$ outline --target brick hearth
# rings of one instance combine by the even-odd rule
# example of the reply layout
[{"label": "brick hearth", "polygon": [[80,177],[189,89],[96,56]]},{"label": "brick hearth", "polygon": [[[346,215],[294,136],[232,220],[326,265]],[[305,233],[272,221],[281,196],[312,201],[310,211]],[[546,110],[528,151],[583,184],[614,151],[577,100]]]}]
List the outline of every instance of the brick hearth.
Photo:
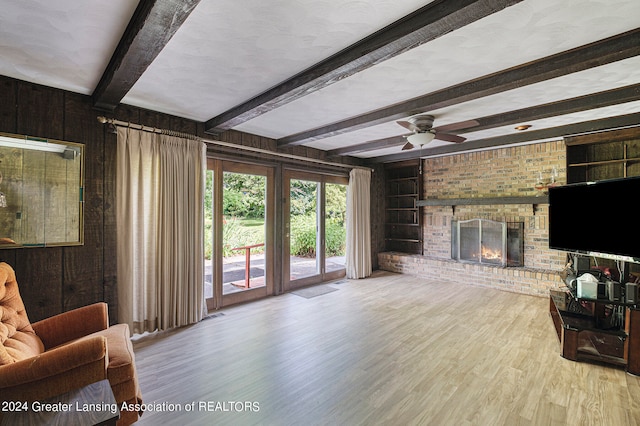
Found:
[{"label": "brick hearth", "polygon": [[548,297],[550,288],[558,287],[561,282],[557,271],[513,267],[505,268],[497,266],[463,263],[452,260],[437,259],[425,256],[408,254],[396,252],[384,252],[378,254],[379,267],[384,270],[394,272],[407,274],[450,282],[464,283],[514,292],[539,296]]}]

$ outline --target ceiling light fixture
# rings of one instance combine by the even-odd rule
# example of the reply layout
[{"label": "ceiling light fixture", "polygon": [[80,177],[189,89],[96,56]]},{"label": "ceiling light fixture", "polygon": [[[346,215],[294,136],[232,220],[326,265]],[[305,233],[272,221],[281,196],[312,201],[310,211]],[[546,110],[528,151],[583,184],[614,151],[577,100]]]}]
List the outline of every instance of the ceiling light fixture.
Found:
[{"label": "ceiling light fixture", "polygon": [[406,150],[411,149],[416,145],[425,145],[430,143],[435,138],[435,134],[431,132],[422,132],[420,133],[415,133],[411,135],[407,136],[407,143],[403,146],[402,150]]},{"label": "ceiling light fixture", "polygon": [[49,152],[64,153],[68,146],[49,142],[47,139],[33,138],[26,136],[23,138],[19,138],[0,136],[0,146],[15,148],[35,150]]},{"label": "ceiling light fixture", "polygon": [[528,129],[532,127],[532,125],[527,124],[523,125],[519,125],[514,128],[519,131],[523,131]]}]

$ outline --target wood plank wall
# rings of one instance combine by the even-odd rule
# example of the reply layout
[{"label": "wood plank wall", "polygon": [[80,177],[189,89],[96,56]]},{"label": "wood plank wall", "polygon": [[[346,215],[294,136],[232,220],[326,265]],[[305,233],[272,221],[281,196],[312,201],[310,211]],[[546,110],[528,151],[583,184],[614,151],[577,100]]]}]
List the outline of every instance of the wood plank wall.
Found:
[{"label": "wood plank wall", "polygon": [[0,76],[0,131],[77,142],[85,144],[85,204],[84,208],[85,226],[85,245],[75,247],[56,247],[0,250],[0,258],[14,267],[20,288],[30,319],[34,321],[93,302],[107,301],[110,306],[113,320],[117,320],[115,298],[115,229],[113,189],[109,179],[115,176],[109,158],[115,155],[115,136],[108,141],[104,126],[97,122],[95,113],[88,97]]},{"label": "wood plank wall", "polygon": [[[112,114],[105,114],[92,108],[91,97],[0,76],[0,132],[20,134],[76,142],[85,144],[84,245],[73,247],[56,247],[0,250],[0,260],[5,261],[15,268],[22,297],[30,319],[34,321],[94,302],[103,301],[108,302],[111,323],[117,322],[116,229],[115,217],[116,135],[108,132],[108,128],[96,120],[97,115],[105,115],[124,121],[203,136],[204,123],[121,104]],[[276,141],[235,131],[228,131],[219,136],[219,140],[276,151]],[[372,212],[372,259],[376,269],[378,248],[384,246],[383,233],[380,241],[380,212]],[[283,152],[325,160],[323,151],[299,146],[289,148]],[[381,168],[373,175],[372,200],[382,196],[384,189]]]}]

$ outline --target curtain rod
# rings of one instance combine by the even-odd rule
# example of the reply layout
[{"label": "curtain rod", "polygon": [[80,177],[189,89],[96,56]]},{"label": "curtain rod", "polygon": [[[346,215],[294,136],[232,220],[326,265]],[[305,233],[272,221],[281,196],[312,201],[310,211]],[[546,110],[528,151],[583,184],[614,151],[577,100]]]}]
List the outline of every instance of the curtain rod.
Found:
[{"label": "curtain rod", "polygon": [[111,124],[116,126],[133,128],[138,130],[198,140],[210,145],[216,145],[230,148],[243,150],[261,154],[265,154],[274,156],[319,164],[323,165],[348,168],[353,169],[364,169],[374,171],[372,168],[333,162],[305,157],[292,154],[281,153],[259,148],[257,148],[220,141],[202,138],[190,134],[141,125],[109,118],[102,116],[98,116],[97,119],[101,124]]}]

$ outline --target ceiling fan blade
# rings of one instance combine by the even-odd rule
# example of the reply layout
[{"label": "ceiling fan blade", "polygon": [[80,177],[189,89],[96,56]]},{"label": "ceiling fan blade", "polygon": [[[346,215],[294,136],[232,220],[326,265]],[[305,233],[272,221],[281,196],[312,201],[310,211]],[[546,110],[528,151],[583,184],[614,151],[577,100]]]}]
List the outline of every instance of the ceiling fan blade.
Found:
[{"label": "ceiling fan blade", "polygon": [[453,123],[435,128],[436,132],[447,132],[470,128],[477,126],[481,123],[475,120],[468,120],[463,122]]},{"label": "ceiling fan blade", "polygon": [[437,132],[436,131],[435,138],[436,139],[442,140],[444,141],[456,143],[460,143],[465,142],[466,138],[459,136],[445,133]]},{"label": "ceiling fan blade", "polygon": [[407,129],[412,131],[415,132],[419,131],[419,128],[412,123],[408,121],[396,121],[396,123]]},{"label": "ceiling fan blade", "polygon": [[403,151],[408,150],[410,150],[414,148],[413,144],[407,141],[404,146],[403,146],[401,150]]}]

